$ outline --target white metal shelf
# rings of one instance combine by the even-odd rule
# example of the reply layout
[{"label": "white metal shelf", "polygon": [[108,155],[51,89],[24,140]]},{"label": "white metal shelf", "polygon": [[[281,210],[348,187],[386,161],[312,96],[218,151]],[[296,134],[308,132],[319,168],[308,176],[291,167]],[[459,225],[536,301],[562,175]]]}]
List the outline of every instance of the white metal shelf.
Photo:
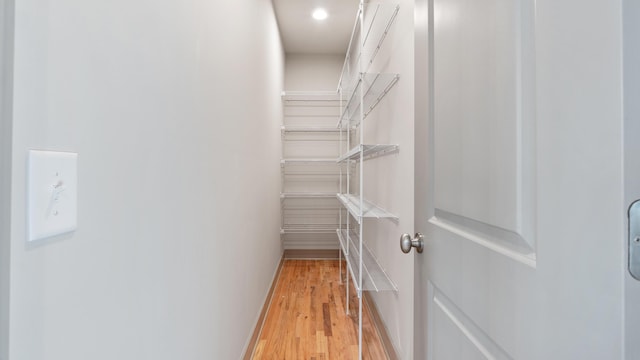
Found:
[{"label": "white metal shelf", "polygon": [[[346,103],[341,116],[337,125],[338,128],[350,125],[358,125],[361,105],[363,108],[363,119],[367,117],[370,113],[384,97],[397,82],[399,79],[399,74],[391,73],[363,73],[358,78],[353,91],[349,91],[350,96]],[[362,105],[359,99],[359,91],[364,90]]]},{"label": "white metal shelf", "polygon": [[337,217],[336,212],[342,209],[340,207],[316,206],[311,205],[307,206],[300,205],[298,206],[290,206],[284,209],[284,215],[290,220],[298,219],[307,220],[316,219],[321,217],[326,218],[336,219],[336,221],[332,220],[333,228],[337,227]]},{"label": "white metal shelf", "polygon": [[[363,41],[363,47],[367,47],[369,43],[376,45],[371,47],[372,51],[370,56],[368,56],[368,65],[372,65],[376,57],[398,14],[399,10],[399,5],[376,3],[370,3],[366,12],[372,14],[370,24],[367,29],[365,37]],[[374,43],[370,43],[369,39],[371,35],[372,41],[377,41]],[[380,22],[385,24],[383,26],[379,26]],[[374,32],[379,29],[378,33]]]},{"label": "white metal shelf", "polygon": [[285,91],[281,93],[282,100],[286,102],[289,101],[301,101],[305,102],[316,101],[340,101],[339,94],[335,91]]},{"label": "white metal shelf", "polygon": [[[325,178],[334,178],[339,179],[340,176],[345,177],[346,173],[341,175],[339,172],[335,171],[333,172],[311,172],[305,173],[287,172],[282,175],[291,178],[300,178],[300,181],[312,181],[315,176],[321,180],[325,180]],[[335,160],[332,161],[335,163]]]},{"label": "white metal shelf", "polygon": [[368,201],[362,199],[362,210],[360,206],[361,197],[350,194],[337,194],[338,199],[355,219],[356,219],[359,224],[363,218],[385,218],[398,219],[398,217]]},{"label": "white metal shelf", "polygon": [[298,198],[302,199],[313,198],[336,198],[336,194],[334,193],[312,192],[306,192],[304,193],[281,193],[280,197],[282,198],[280,199],[291,198]]},{"label": "white metal shelf", "polygon": [[[363,253],[362,256],[362,267],[363,273],[361,286],[359,286],[359,258],[360,260],[359,244],[351,239],[346,229],[336,230],[345,256],[349,257],[348,265],[353,281],[354,286],[358,292],[365,291],[398,291],[397,286],[392,282],[390,278],[381,266],[379,262],[365,243],[362,244]],[[349,251],[344,251],[348,245]]]},{"label": "white metal shelf", "polygon": [[343,162],[349,160],[360,160],[361,156],[365,159],[367,159],[393,152],[398,150],[398,145],[390,144],[377,144],[373,145],[359,144],[346,153],[342,156],[338,158],[337,162]]},{"label": "white metal shelf", "polygon": [[336,165],[336,159],[326,158],[288,158],[286,159],[281,159],[281,166],[290,165],[306,165],[310,164],[321,165]]},{"label": "white metal shelf", "polygon": [[319,133],[317,132],[324,133],[339,133],[340,129],[332,127],[327,127],[305,126],[282,126],[280,130],[284,133]]},{"label": "white metal shelf", "polygon": [[[358,9],[346,54],[338,84],[338,90],[344,87],[346,79],[347,81],[350,59],[355,64],[360,63],[360,58],[364,56],[362,53],[363,49],[371,49],[369,54],[365,58],[366,66],[372,65],[384,42],[393,24],[397,17],[400,7],[398,4],[378,3],[365,3],[363,9]],[[361,27],[361,19],[360,15],[365,15],[369,20]],[[356,45],[358,50],[352,53]]]},{"label": "white metal shelf", "polygon": [[324,246],[338,245],[335,230],[339,225],[339,214],[345,210],[336,199],[336,192],[341,176],[342,166],[335,161],[337,156],[335,149],[341,142],[339,129],[335,128],[335,119],[339,114],[344,102],[336,91],[287,91],[282,93],[283,116],[281,127],[282,154],[281,159],[281,187],[280,191],[281,205],[281,219],[280,232],[285,247],[289,244],[320,244]]},{"label": "white metal shelf", "polygon": [[335,225],[317,226],[309,227],[311,226],[284,226],[280,231],[281,234],[333,234],[335,230]]}]

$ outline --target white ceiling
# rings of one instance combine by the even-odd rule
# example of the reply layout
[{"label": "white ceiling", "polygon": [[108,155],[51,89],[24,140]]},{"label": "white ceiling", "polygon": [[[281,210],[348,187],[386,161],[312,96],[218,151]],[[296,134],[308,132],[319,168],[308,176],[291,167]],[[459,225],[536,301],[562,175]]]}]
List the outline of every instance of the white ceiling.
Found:
[{"label": "white ceiling", "polygon": [[[274,7],[286,53],[327,54],[342,54],[346,52],[358,9],[359,0],[273,0]],[[330,16],[324,21],[316,21],[310,16],[315,7],[324,7]]]}]

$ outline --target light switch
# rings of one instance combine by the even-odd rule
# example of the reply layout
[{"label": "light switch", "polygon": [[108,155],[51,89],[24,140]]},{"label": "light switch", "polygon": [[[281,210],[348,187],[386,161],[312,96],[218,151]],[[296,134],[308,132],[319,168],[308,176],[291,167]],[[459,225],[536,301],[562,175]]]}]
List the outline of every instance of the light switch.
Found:
[{"label": "light switch", "polygon": [[28,240],[32,241],[46,238],[73,231],[77,228],[77,153],[66,152],[44,151],[30,150],[28,162],[28,187],[27,191],[28,203]]}]

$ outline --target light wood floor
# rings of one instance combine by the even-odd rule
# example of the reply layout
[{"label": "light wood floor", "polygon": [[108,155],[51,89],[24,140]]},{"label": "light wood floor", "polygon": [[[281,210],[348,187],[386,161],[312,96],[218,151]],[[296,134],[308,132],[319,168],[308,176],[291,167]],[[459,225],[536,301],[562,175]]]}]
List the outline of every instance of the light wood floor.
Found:
[{"label": "light wood floor", "polygon": [[[351,286],[350,297],[351,316],[345,313],[346,282],[341,283],[339,277],[339,260],[285,260],[283,266],[262,331],[259,337],[252,359],[305,359],[309,360],[332,359],[357,359],[358,351],[358,299]],[[369,313],[365,307],[363,314],[363,359],[387,359],[378,334],[370,318]]]}]

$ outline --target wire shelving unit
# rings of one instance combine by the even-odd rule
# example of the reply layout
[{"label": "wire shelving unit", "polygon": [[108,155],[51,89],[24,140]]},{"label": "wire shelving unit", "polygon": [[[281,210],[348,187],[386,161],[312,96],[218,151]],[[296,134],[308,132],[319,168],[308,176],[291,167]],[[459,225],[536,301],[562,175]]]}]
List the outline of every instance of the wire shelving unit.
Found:
[{"label": "wire shelving unit", "polygon": [[[358,333],[359,353],[358,358],[362,359],[362,305],[364,291],[397,291],[397,287],[380,264],[374,252],[367,246],[363,231],[363,223],[369,219],[385,219],[398,220],[397,216],[378,205],[364,198],[364,168],[366,160],[399,152],[398,144],[373,144],[365,142],[365,120],[381,102],[399,80],[399,74],[374,72],[369,71],[381,49],[399,11],[399,5],[387,3],[372,3],[361,0],[344,63],[338,89],[343,105],[336,127],[340,130],[340,154],[335,162],[346,165],[341,167],[340,192],[336,195],[344,211],[340,212],[339,226],[336,231],[340,245],[341,253],[346,259],[346,310],[349,315],[349,284],[351,280],[358,296]],[[342,265],[340,271],[342,280]]]},{"label": "wire shelving unit", "polygon": [[340,168],[346,165],[336,163],[337,150],[340,139],[340,129],[335,127],[335,118],[340,114],[341,102],[338,92],[332,91],[326,92],[318,91],[282,92],[283,118],[281,129],[282,148],[281,167],[281,237],[285,249],[311,247],[315,244],[337,248],[338,244],[335,230],[339,223],[340,204],[337,200],[336,193],[339,189]]}]

